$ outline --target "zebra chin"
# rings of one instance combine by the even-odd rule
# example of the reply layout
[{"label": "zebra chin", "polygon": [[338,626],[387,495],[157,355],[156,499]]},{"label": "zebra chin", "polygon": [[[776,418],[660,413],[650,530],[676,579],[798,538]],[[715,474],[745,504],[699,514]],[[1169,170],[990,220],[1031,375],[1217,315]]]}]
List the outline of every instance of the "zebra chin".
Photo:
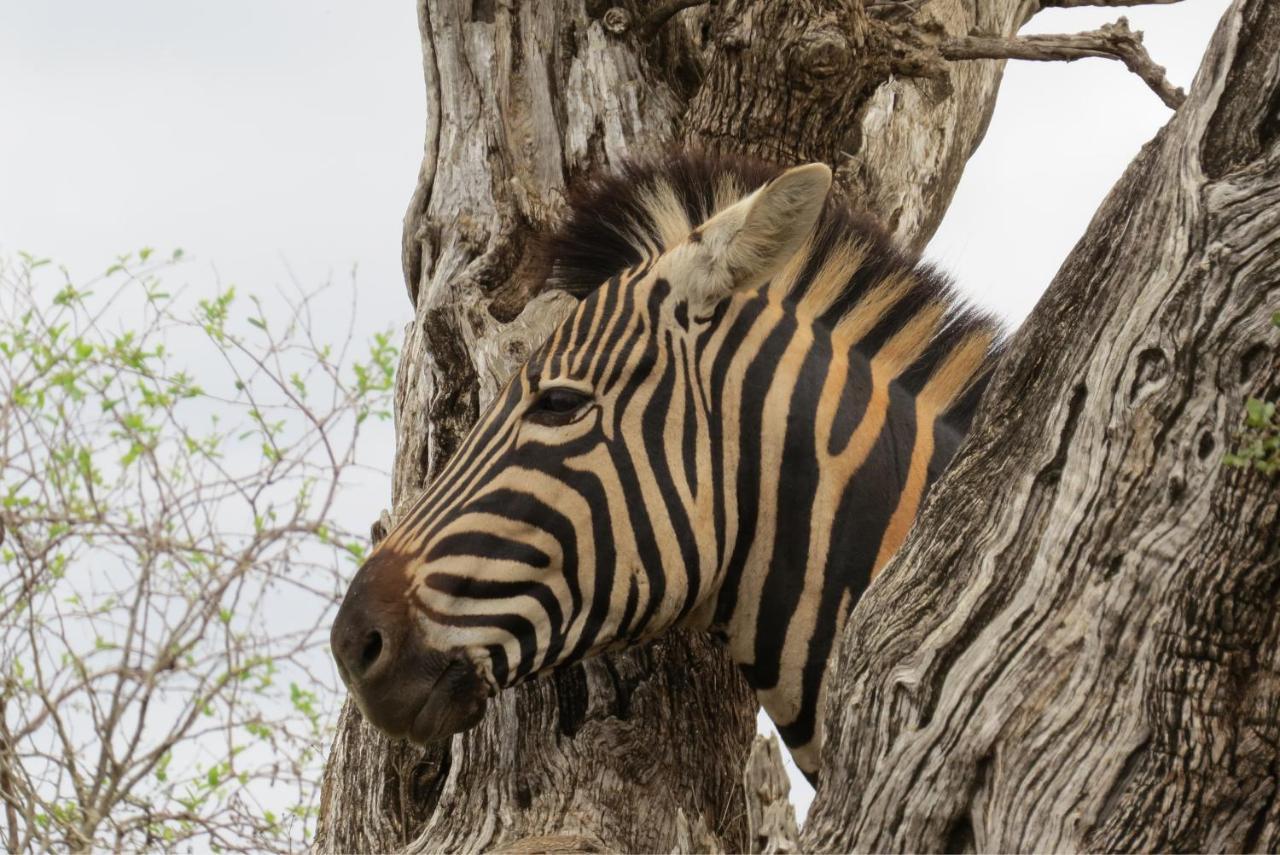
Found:
[{"label": "zebra chin", "polygon": [[368,584],[371,574],[367,564],[358,575],[342,604],[331,630],[331,648],[342,680],[368,722],[393,738],[406,738],[420,745],[434,742],[474,727],[482,718],[491,689],[471,659],[460,649],[441,651],[424,645],[408,616],[402,599],[378,596],[377,586]]}]

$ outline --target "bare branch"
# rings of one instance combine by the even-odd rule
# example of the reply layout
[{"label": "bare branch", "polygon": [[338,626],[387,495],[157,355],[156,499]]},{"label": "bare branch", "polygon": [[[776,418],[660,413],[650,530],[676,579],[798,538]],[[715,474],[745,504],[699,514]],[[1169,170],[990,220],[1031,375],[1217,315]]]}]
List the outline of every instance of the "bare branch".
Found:
[{"label": "bare branch", "polygon": [[[17,812],[18,804],[16,793],[9,771],[11,765],[9,740],[0,735],[0,800],[4,801],[7,824],[7,846],[9,852],[19,852],[18,816]],[[8,729],[5,724],[5,699],[0,696],[0,734],[7,735]]]},{"label": "bare branch", "polygon": [[1183,0],[1041,0],[1040,4],[1041,8],[1072,8],[1095,7],[1128,7],[1148,5],[1168,5],[1181,2]]},{"label": "bare branch", "polygon": [[948,60],[1013,59],[1036,61],[1070,61],[1091,57],[1116,59],[1121,61],[1153,90],[1168,107],[1176,110],[1185,99],[1185,92],[1168,81],[1164,68],[1153,61],[1142,43],[1142,33],[1130,30],[1127,19],[1122,17],[1114,24],[1105,25],[1097,30],[1075,34],[1050,34],[1005,38],[976,35],[947,39],[940,47],[941,55]]},{"label": "bare branch", "polygon": [[710,0],[666,0],[651,10],[637,28],[637,35],[640,40],[646,41],[654,37],[670,18],[680,11],[707,3]]},{"label": "bare branch", "polygon": [[895,21],[907,20],[917,13],[923,5],[923,0],[866,0],[863,7],[869,16],[878,20]]}]

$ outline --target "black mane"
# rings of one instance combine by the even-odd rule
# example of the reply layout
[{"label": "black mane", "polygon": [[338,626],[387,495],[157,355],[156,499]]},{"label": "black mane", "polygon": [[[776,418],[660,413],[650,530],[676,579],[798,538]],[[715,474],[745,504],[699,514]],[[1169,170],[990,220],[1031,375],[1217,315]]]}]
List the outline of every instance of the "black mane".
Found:
[{"label": "black mane", "polygon": [[[629,160],[609,171],[603,171],[575,182],[567,191],[567,212],[541,243],[548,272],[546,286],[561,289],[581,299],[616,274],[643,261],[654,247],[663,247],[662,232],[652,203],[658,191],[669,188],[684,210],[690,231],[715,213],[718,187],[723,208],[726,180],[740,189],[733,202],[778,176],[786,167],[755,159],[679,150],[655,157]],[[961,431],[966,430],[1002,347],[1003,330],[998,320],[959,297],[945,274],[900,250],[875,218],[830,195],[816,227],[809,258],[787,299],[802,302],[815,274],[830,255],[840,247],[858,244],[865,258],[818,319],[830,325],[856,311],[858,302],[876,285],[899,277],[910,284],[906,291],[855,346],[870,357],[899,329],[926,306],[943,305],[946,311],[924,354],[897,378],[913,393],[920,389],[944,357],[969,336],[989,330],[993,345],[981,370],[946,413],[946,421]]]}]

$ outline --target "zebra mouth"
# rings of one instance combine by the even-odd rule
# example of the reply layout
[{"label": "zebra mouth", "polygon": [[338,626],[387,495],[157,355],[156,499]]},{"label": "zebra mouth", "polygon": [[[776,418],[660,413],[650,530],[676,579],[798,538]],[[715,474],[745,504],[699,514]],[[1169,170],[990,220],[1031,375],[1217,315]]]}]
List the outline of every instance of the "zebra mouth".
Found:
[{"label": "zebra mouth", "polygon": [[453,655],[449,664],[438,676],[414,718],[407,737],[416,744],[423,745],[441,740],[474,727],[483,716],[490,690],[472,662],[462,652]]}]

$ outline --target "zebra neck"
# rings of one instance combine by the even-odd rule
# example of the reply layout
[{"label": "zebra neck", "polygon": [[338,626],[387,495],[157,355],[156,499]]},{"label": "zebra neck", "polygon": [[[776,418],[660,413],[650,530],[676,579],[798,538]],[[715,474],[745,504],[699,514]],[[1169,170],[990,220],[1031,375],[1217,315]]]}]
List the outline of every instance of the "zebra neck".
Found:
[{"label": "zebra neck", "polygon": [[[737,436],[723,442],[727,512],[724,570],[712,631],[721,634],[804,772],[816,773],[821,736],[819,719],[825,665],[850,609],[905,535],[934,468],[935,431],[932,413],[921,412],[914,397],[890,378],[878,376],[872,363],[858,353],[832,353],[830,338],[795,325],[785,346],[778,349],[767,384],[725,384],[726,394],[739,390]],[[742,372],[749,376],[770,348],[762,348]]]}]

